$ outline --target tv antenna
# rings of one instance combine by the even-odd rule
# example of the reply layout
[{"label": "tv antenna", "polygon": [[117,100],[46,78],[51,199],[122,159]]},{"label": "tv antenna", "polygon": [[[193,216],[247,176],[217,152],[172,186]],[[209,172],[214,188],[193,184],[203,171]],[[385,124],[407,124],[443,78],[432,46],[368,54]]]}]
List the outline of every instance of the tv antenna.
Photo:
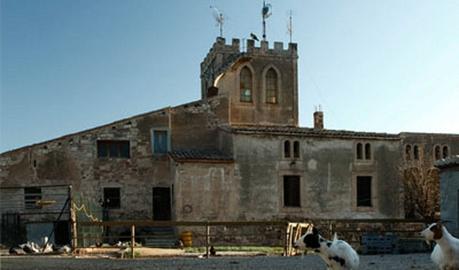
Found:
[{"label": "tv antenna", "polygon": [[219,26],[220,33],[220,37],[223,37],[223,26],[225,18],[222,12],[221,12],[214,6],[210,6],[213,10],[212,14],[217,23],[216,26]]},{"label": "tv antenna", "polygon": [[272,6],[268,3],[267,5],[264,0],[263,2],[262,15],[263,34],[263,40],[266,40],[266,24],[265,20],[272,15],[271,8]]},{"label": "tv antenna", "polygon": [[289,36],[290,42],[291,44],[292,42],[293,27],[292,18],[292,13],[293,13],[291,9],[289,12],[289,19],[287,25],[287,32]]}]

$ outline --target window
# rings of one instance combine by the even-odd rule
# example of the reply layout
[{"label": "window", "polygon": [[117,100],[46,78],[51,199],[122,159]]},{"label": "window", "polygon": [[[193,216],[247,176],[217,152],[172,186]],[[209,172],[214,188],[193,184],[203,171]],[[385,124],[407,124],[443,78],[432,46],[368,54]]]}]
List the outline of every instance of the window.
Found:
[{"label": "window", "polygon": [[413,156],[414,160],[419,160],[419,149],[418,145],[414,145],[413,150]]},{"label": "window", "polygon": [[372,177],[370,176],[357,176],[357,207],[370,207],[372,206],[372,202],[371,195],[372,197],[371,191],[372,181]]},{"label": "window", "polygon": [[278,83],[277,72],[272,68],[271,68],[267,71],[265,79],[266,103],[270,103],[274,104],[277,103]]},{"label": "window", "polygon": [[363,159],[363,148],[362,143],[357,143],[356,150],[356,158],[359,160]]},{"label": "window", "polygon": [[293,152],[294,158],[299,158],[300,156],[300,145],[299,141],[294,141],[293,146]]},{"label": "window", "polygon": [[247,67],[243,67],[240,73],[240,101],[243,102],[252,102],[252,84],[253,86],[252,79],[252,74],[249,68]]},{"label": "window", "polygon": [[440,146],[436,145],[434,148],[434,159],[437,160],[441,159]]},{"label": "window", "polygon": [[366,143],[365,146],[365,158],[366,160],[370,160],[371,158],[371,147],[370,143]]},{"label": "window", "polygon": [[284,182],[284,206],[287,207],[300,207],[300,177],[295,175],[286,175],[283,180]]},{"label": "window", "polygon": [[129,141],[125,140],[100,140],[98,141],[97,142],[97,147],[98,157],[101,158],[130,158],[130,145]]},{"label": "window", "polygon": [[449,155],[449,150],[448,146],[443,146],[442,155],[443,158],[447,158]]},{"label": "window", "polygon": [[120,207],[120,188],[105,188],[103,189],[104,195],[104,202],[103,207],[111,209],[119,209]]},{"label": "window", "polygon": [[290,141],[286,140],[284,143],[284,157],[286,158],[290,158],[291,154],[290,147]]},{"label": "window", "polygon": [[166,130],[153,130],[152,134],[153,136],[152,141],[153,149],[153,153],[156,154],[165,154],[168,152],[169,148],[168,131]]},{"label": "window", "polygon": [[371,144],[369,143],[363,143],[359,142],[356,144],[355,151],[355,156],[357,160],[371,160],[372,156]]},{"label": "window", "polygon": [[409,144],[405,146],[405,159],[407,160],[411,160],[411,145]]},{"label": "window", "polygon": [[41,206],[36,204],[37,202],[38,201],[42,199],[42,192],[40,187],[28,187],[24,188],[24,197],[25,209],[41,209]]}]

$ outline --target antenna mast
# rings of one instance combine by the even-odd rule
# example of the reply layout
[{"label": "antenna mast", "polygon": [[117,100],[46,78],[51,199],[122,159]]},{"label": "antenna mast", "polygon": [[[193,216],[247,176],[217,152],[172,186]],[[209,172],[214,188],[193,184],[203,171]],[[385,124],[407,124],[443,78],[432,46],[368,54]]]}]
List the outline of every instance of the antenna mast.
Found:
[{"label": "antenna mast", "polygon": [[289,35],[290,41],[291,44],[292,42],[293,27],[292,20],[292,10],[290,10],[289,13],[289,21],[287,27],[287,31]]},{"label": "antenna mast", "polygon": [[213,16],[216,21],[217,25],[218,27],[219,25],[220,35],[219,37],[223,37],[223,26],[225,18],[222,12],[219,11],[216,7],[212,6],[209,7],[213,9]]},{"label": "antenna mast", "polygon": [[263,37],[263,40],[266,40],[266,24],[265,19],[267,19],[272,14],[271,9],[271,5],[268,3],[267,5],[264,0],[263,2],[262,15]]}]

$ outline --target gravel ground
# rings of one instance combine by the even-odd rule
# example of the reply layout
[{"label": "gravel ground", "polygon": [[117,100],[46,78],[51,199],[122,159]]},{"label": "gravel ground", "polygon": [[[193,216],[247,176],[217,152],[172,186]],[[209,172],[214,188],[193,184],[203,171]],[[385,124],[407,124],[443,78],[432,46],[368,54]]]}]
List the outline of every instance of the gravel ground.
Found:
[{"label": "gravel ground", "polygon": [[[103,270],[108,269],[124,270],[131,269],[147,270],[148,269],[163,269],[167,270],[172,269],[188,270],[207,269],[221,269],[225,270],[240,269],[262,269],[266,270],[275,269],[301,270],[310,269],[316,270],[326,269],[324,264],[318,256],[310,255],[305,256],[288,257],[274,256],[238,257],[214,257],[207,259],[185,257],[163,258],[133,259],[81,258],[59,257],[31,256],[0,257],[0,269],[4,270],[29,269],[43,270],[66,269],[84,270],[95,269]],[[360,256],[361,264],[359,269],[384,270],[407,269],[434,269],[434,265],[431,263],[429,254],[424,253],[420,254]]]}]

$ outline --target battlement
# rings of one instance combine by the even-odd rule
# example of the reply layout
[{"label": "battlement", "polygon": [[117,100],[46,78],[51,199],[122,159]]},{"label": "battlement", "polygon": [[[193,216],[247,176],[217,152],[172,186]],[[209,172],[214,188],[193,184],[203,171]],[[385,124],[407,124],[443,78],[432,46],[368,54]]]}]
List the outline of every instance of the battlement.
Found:
[{"label": "battlement", "polygon": [[260,46],[258,47],[255,45],[256,41],[252,39],[247,39],[245,44],[241,43],[241,40],[237,38],[233,38],[230,44],[227,44],[225,38],[217,37],[215,42],[209,51],[209,52],[201,64],[201,69],[205,70],[217,56],[219,54],[224,54],[223,58],[227,58],[229,54],[230,55],[240,55],[244,54],[246,56],[272,56],[297,57],[297,43],[288,43],[288,47],[284,49],[284,42],[274,42],[272,48],[269,48],[269,41],[260,41]]}]

